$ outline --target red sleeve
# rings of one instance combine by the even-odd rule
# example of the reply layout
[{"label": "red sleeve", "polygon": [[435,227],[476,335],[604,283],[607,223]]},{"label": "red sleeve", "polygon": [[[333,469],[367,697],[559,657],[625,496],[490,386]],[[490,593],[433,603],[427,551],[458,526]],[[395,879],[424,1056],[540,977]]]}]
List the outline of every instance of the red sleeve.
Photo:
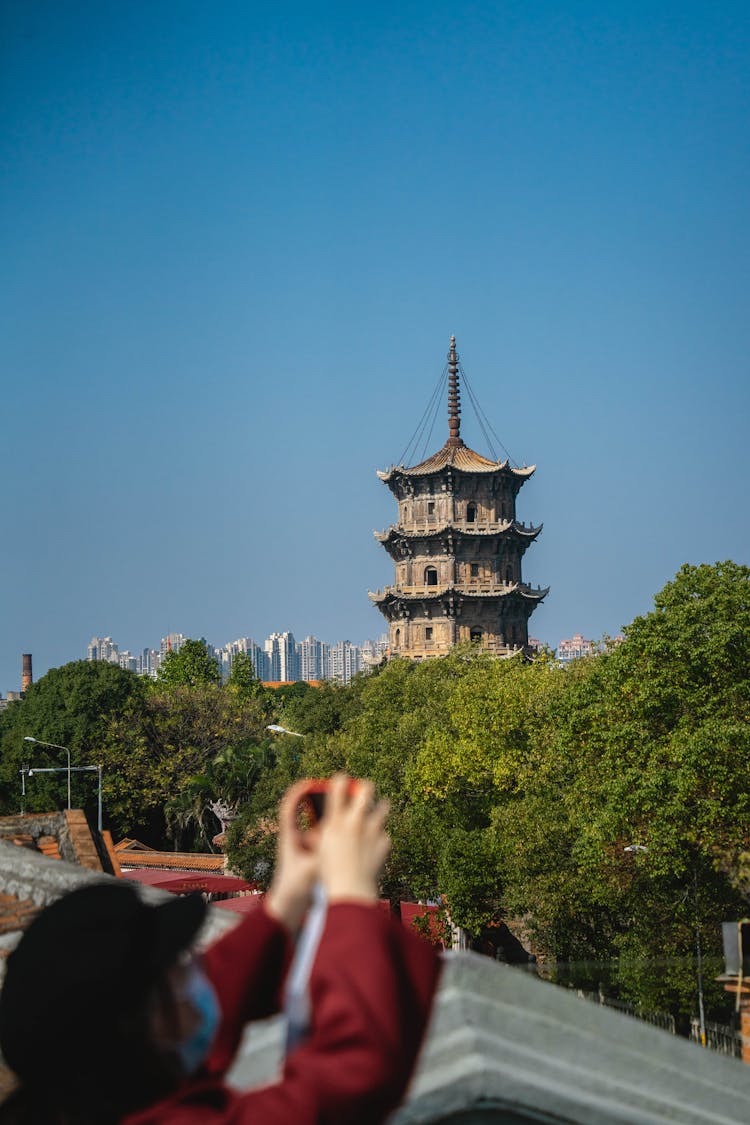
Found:
[{"label": "red sleeve", "polygon": [[216,992],[222,1014],[221,1025],[208,1060],[202,1070],[209,1075],[222,1075],[232,1062],[241,1038],[244,1026],[250,1020],[262,1018],[279,1010],[281,984],[291,953],[291,941],[288,932],[259,905],[249,916],[210,947],[203,956],[203,967]]},{"label": "red sleeve", "polygon": [[310,1039],[287,1059],[282,1082],[239,1097],[226,1118],[227,1125],[325,1125],[372,1125],[383,1120],[403,1097],[421,1045],[439,972],[439,961],[428,943],[393,920],[377,906],[341,903],[331,906],[311,978],[313,1025]]}]

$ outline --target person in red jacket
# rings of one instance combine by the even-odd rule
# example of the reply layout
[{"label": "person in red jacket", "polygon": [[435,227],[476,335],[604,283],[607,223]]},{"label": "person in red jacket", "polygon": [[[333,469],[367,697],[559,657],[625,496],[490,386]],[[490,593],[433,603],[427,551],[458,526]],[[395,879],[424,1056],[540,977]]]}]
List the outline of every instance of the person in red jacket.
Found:
[{"label": "person in red jacket", "polygon": [[[177,898],[154,907],[146,904],[129,885],[89,884],[54,903],[34,921],[10,959],[0,1002],[0,1048],[22,1085],[0,1111],[0,1121],[52,1125],[283,1125],[373,1125],[384,1120],[405,1094],[424,1033],[439,972],[439,963],[427,942],[398,925],[377,905],[377,879],[390,847],[384,828],[387,804],[373,805],[371,783],[359,782],[353,794],[347,777],[332,778],[324,817],[316,829],[300,832],[296,815],[306,782],[291,787],[280,806],[277,862],[272,885],[262,905],[198,959],[188,953],[205,913],[201,898]],[[287,1056],[281,1078],[275,1083],[245,1093],[230,1088],[223,1078],[234,1059],[246,1022],[277,1012],[293,942],[319,881],[329,904],[309,983],[311,1020],[307,1038]]]}]

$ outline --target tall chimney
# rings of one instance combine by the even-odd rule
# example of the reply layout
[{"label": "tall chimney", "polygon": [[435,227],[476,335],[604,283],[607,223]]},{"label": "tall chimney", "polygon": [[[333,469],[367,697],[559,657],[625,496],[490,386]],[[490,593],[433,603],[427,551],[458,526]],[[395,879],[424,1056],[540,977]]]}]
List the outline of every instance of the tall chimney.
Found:
[{"label": "tall chimney", "polygon": [[32,654],[22,654],[22,674],[21,689],[23,693],[30,687],[33,682],[32,661]]}]

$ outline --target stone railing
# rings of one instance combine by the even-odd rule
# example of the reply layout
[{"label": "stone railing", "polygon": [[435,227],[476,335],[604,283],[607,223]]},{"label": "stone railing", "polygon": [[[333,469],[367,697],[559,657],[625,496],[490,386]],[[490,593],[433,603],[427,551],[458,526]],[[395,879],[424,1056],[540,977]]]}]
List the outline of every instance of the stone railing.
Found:
[{"label": "stone railing", "polygon": [[493,581],[489,582],[476,579],[468,579],[463,582],[440,583],[432,585],[421,584],[411,585],[387,585],[381,590],[375,591],[375,596],[379,598],[387,595],[426,596],[433,596],[454,590],[458,593],[474,594],[479,593],[491,595],[495,593],[502,594],[517,588],[525,592],[534,593],[542,593],[541,589],[533,589],[524,583]]}]

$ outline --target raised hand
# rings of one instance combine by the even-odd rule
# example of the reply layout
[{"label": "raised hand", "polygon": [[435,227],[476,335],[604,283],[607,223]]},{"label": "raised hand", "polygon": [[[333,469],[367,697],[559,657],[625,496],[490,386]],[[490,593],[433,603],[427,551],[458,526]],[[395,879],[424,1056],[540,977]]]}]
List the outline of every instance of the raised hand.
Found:
[{"label": "raised hand", "polygon": [[374,787],[370,781],[359,782],[353,796],[348,793],[349,779],[345,774],[332,777],[326,799],[325,814],[321,821],[318,848],[319,877],[323,885],[330,903],[341,901],[376,901],[378,896],[378,878],[391,847],[391,842],[384,827],[389,808],[387,800],[374,804]]}]

